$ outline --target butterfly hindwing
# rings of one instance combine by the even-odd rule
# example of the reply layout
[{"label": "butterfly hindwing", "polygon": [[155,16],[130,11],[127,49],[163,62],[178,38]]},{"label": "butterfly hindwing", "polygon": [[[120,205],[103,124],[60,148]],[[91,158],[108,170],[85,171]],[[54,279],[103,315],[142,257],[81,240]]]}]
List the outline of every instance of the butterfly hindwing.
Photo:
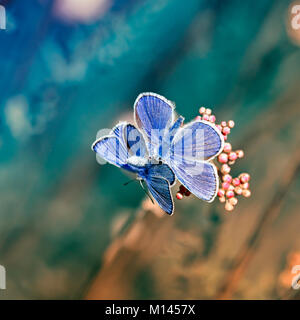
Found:
[{"label": "butterfly hindwing", "polygon": [[198,198],[208,202],[212,202],[216,196],[219,184],[219,180],[216,167],[212,164],[210,162],[198,160],[188,161],[187,160],[178,162],[174,159],[171,158],[171,162],[170,164],[178,180],[192,193]]},{"label": "butterfly hindwing", "polygon": [[166,164],[152,164],[148,170],[148,175],[151,176],[161,177],[167,179],[171,187],[175,182],[175,175],[171,168]]},{"label": "butterfly hindwing", "polygon": [[174,206],[172,196],[170,191],[170,187],[169,182],[165,179],[161,177],[158,177],[149,175],[145,180],[149,191],[158,204],[162,210],[164,210],[167,214],[172,215],[174,211]]}]

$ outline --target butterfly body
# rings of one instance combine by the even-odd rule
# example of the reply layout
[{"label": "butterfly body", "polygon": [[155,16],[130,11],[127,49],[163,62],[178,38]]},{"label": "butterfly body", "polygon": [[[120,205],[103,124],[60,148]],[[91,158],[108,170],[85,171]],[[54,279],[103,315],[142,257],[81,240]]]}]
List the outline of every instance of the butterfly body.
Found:
[{"label": "butterfly body", "polygon": [[136,173],[140,176],[143,176],[145,172],[148,165],[149,165],[149,161],[148,159],[136,156],[131,156],[133,157],[128,158],[127,164],[128,168],[124,168],[127,169],[129,171]]}]

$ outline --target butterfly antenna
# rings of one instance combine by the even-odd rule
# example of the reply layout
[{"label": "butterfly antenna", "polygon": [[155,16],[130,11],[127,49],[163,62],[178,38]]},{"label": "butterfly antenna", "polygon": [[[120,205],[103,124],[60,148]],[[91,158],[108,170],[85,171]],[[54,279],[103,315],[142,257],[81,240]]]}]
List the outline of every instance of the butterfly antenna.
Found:
[{"label": "butterfly antenna", "polygon": [[136,179],[131,179],[133,180],[130,180],[127,182],[123,184],[125,186],[134,181],[136,181]]},{"label": "butterfly antenna", "polygon": [[141,179],[140,182],[141,186],[145,193],[150,199],[153,204],[154,204],[154,202],[148,191],[144,188],[142,181]]}]

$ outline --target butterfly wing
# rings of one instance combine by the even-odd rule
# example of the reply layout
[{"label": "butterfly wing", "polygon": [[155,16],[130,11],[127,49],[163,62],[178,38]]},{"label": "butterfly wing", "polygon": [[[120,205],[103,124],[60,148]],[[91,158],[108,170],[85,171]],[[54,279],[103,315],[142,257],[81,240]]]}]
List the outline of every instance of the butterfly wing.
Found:
[{"label": "butterfly wing", "polygon": [[159,149],[159,156],[163,159],[165,160],[168,156],[170,153],[170,147],[175,136],[177,132],[180,128],[183,123],[184,119],[182,116],[179,116],[178,118],[173,124],[170,128],[168,132],[165,134],[161,143],[161,147]]},{"label": "butterfly wing", "polygon": [[182,127],[177,131],[174,138],[170,149],[170,153],[177,161],[181,161],[184,159],[192,160],[196,159],[203,160],[210,160],[219,154],[223,150],[224,144],[224,139],[220,131],[216,127],[216,126],[208,122],[204,121],[193,121]]},{"label": "butterfly wing", "polygon": [[145,180],[148,188],[151,194],[158,204],[162,210],[164,210],[167,214],[172,215],[174,211],[174,206],[172,196],[170,190],[170,186],[169,182],[165,179],[161,177],[153,176],[149,175]]},{"label": "butterfly wing", "polygon": [[143,134],[134,126],[130,124],[126,124],[124,128],[124,139],[129,152],[131,156],[136,156],[146,158],[144,157],[148,157],[148,152],[146,143]]},{"label": "butterfly wing", "polygon": [[149,152],[150,156],[159,156],[159,149],[163,140],[164,135],[168,133],[169,129],[173,123],[174,119],[174,105],[168,100],[162,96],[152,93],[143,93],[138,96],[135,102],[134,107],[134,114],[137,127],[144,131],[149,143]]},{"label": "butterfly wing", "polygon": [[151,164],[148,170],[148,175],[150,176],[161,177],[165,179],[169,182],[170,186],[172,186],[175,184],[176,180],[175,175],[171,168],[166,164]]},{"label": "butterfly wing", "polygon": [[188,190],[200,199],[210,202],[215,198],[219,184],[219,180],[216,168],[215,166],[207,161],[215,157],[222,151],[224,144],[224,140],[222,135],[214,125],[205,121],[193,121],[178,130],[175,136],[170,149],[170,154],[168,159],[168,163],[178,179]]},{"label": "butterfly wing", "polygon": [[172,141],[175,135],[179,129],[182,125],[184,121],[184,117],[180,116],[179,116],[175,122],[174,122],[169,131],[169,136],[171,137],[171,141]]},{"label": "butterfly wing", "polygon": [[113,127],[109,135],[114,135],[120,139],[121,141],[124,140],[124,129],[128,123],[126,122],[120,122],[114,127]]},{"label": "butterfly wing", "polygon": [[187,161],[179,162],[171,158],[171,162],[170,164],[178,180],[192,193],[197,197],[205,201],[209,202],[213,201],[217,193],[219,186],[219,180],[216,167],[212,164],[206,161],[197,160],[191,161]]},{"label": "butterfly wing", "polygon": [[99,157],[114,165],[118,167],[126,167],[126,165],[128,157],[128,151],[127,149],[122,142],[118,137],[109,135],[110,136],[106,136],[102,137],[94,142],[92,146],[92,149],[96,152]]}]

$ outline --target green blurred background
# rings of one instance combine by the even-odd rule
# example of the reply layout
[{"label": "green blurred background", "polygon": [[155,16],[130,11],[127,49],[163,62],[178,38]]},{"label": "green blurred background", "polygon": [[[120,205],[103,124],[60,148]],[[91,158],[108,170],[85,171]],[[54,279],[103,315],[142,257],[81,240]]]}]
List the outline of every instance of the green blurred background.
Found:
[{"label": "green blurred background", "polygon": [[[0,264],[6,267],[7,290],[0,290],[0,299],[78,299],[85,298],[168,299],[203,298],[264,299],[299,298],[299,292],[290,288],[291,265],[300,264],[299,214],[300,70],[300,32],[290,28],[290,0],[187,0],[52,0],[2,0],[0,4],[6,8],[7,29],[0,31]],[[212,204],[205,204],[193,197],[175,203],[176,209],[173,217],[165,216],[145,200],[143,191],[137,184],[123,185],[128,179],[121,170],[109,165],[99,166],[90,147],[99,129],[112,127],[119,119],[132,121],[133,103],[138,94],[145,91],[157,92],[176,102],[176,110],[188,120],[196,116],[200,106],[210,107],[219,121],[233,119],[236,125],[229,136],[234,148],[243,148],[246,156],[234,166],[235,173],[250,172],[252,197],[241,201],[236,210],[228,214],[217,200]]]}]

